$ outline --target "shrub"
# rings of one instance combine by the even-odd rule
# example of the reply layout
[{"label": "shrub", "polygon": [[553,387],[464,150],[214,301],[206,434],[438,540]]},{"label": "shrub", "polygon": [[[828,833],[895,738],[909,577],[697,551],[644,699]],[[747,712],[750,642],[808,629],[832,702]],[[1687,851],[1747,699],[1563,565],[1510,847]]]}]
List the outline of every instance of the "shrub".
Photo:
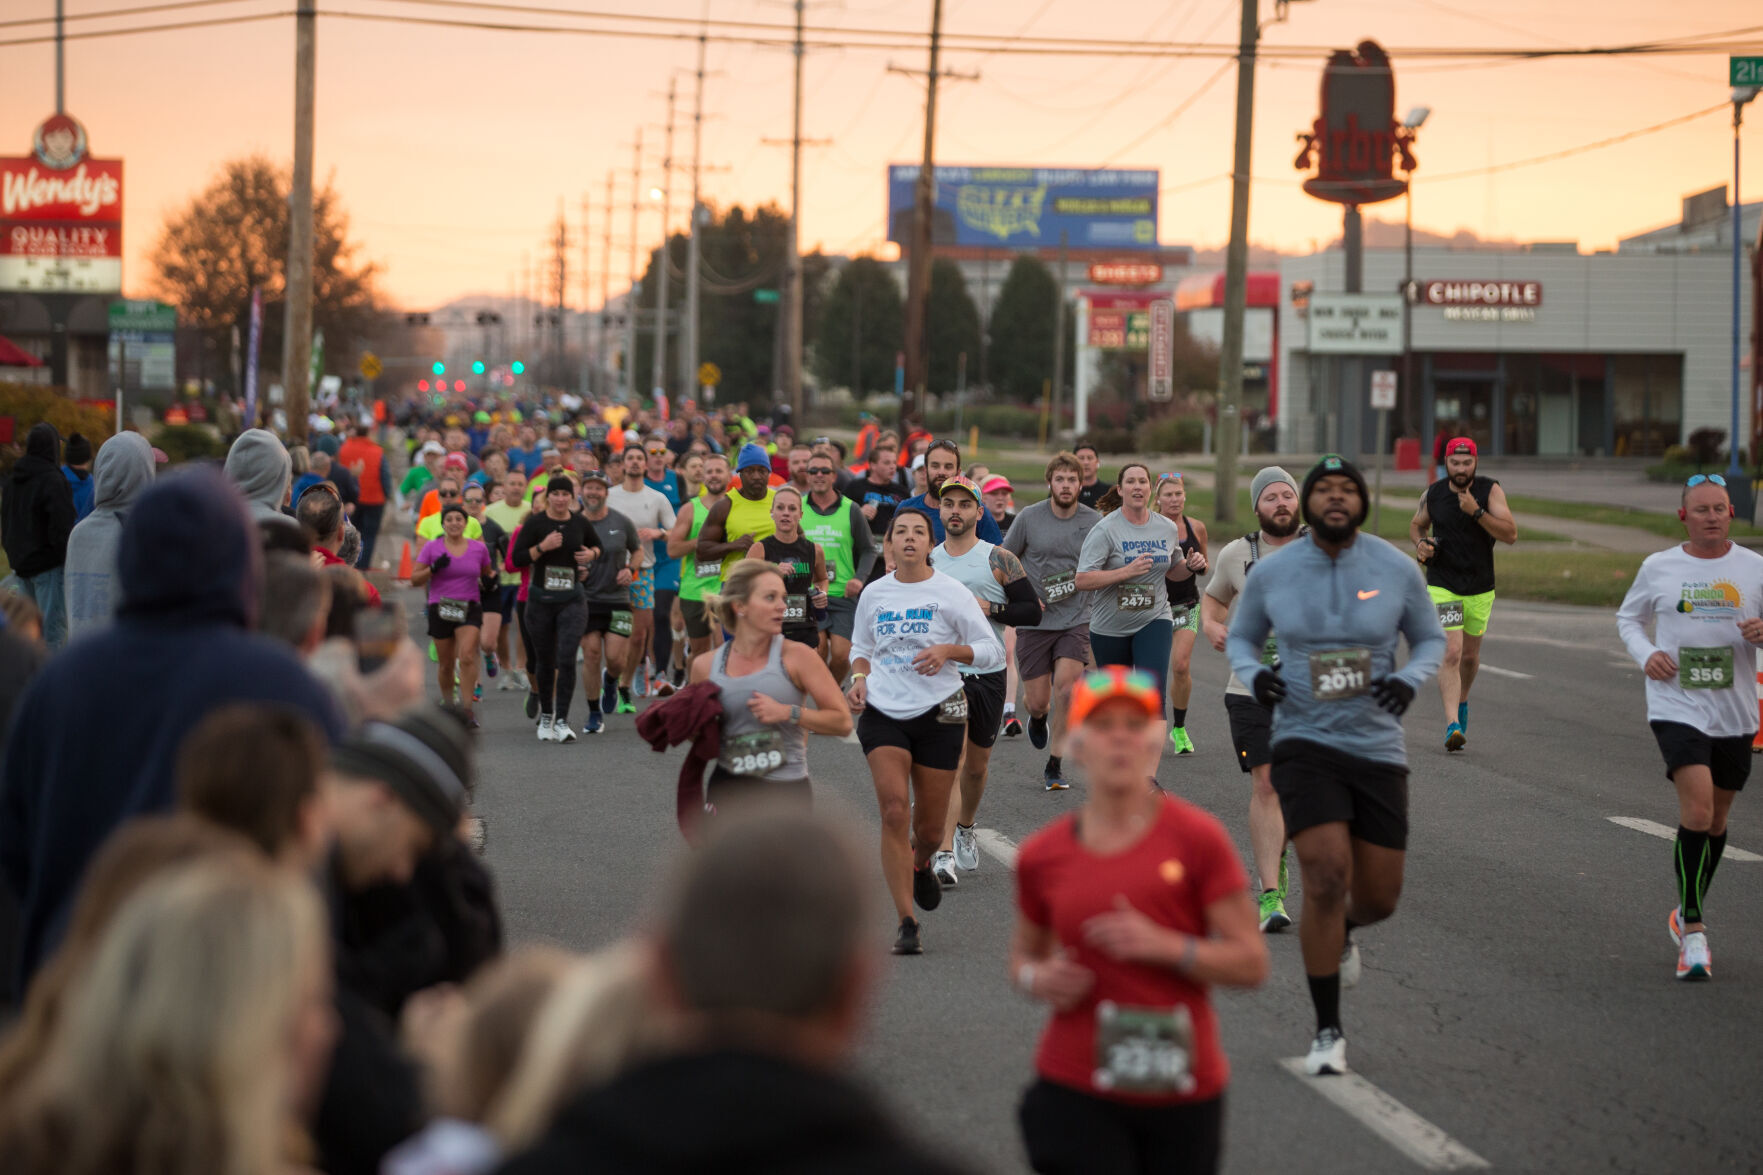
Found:
[{"label": "shrub", "polygon": [[1722,443],[1726,437],[1725,430],[1713,428],[1701,428],[1691,433],[1687,439],[1687,444],[1693,461],[1698,464],[1711,464],[1718,460]]},{"label": "shrub", "polygon": [[68,397],[66,390],[39,385],[0,383],[0,415],[14,418],[15,441],[21,449],[25,435],[36,424],[45,420],[55,427],[64,440],[76,432],[90,440],[95,450],[114,433],[114,409],[99,404],[75,400]]},{"label": "shrub", "polygon": [[200,424],[162,426],[153,434],[152,442],[166,453],[172,464],[181,464],[192,460],[211,459],[224,460],[228,450],[227,445],[212,427]]},{"label": "shrub", "polygon": [[1198,416],[1169,416],[1147,423],[1141,430],[1144,451],[1163,453],[1199,453],[1204,446],[1204,423]]}]

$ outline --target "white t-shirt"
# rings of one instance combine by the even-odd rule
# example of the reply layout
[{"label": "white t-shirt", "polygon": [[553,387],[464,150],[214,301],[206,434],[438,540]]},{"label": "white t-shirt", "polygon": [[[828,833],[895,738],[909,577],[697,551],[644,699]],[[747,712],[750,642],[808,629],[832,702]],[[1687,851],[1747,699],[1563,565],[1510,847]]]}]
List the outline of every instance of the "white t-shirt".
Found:
[{"label": "white t-shirt", "polygon": [[[1740,635],[1738,622],[1763,615],[1763,556],[1734,543],[1718,560],[1692,557],[1681,544],[1647,557],[1618,612],[1618,629],[1631,655],[1642,667],[1654,652],[1664,651],[1679,663],[1679,677],[1667,681],[1645,680],[1649,721],[1683,722],[1714,738],[1750,736],[1758,730],[1758,708],[1755,687],[1755,648]],[[1729,681],[1721,687],[1703,688],[1712,681]],[[1649,621],[1655,626],[1651,640],[1645,631]]]},{"label": "white t-shirt", "polygon": [[893,572],[865,587],[858,601],[852,641],[851,659],[864,658],[870,663],[866,704],[890,717],[904,720],[918,717],[963,687],[957,662],[947,661],[933,677],[919,674],[913,666],[913,659],[928,646],[939,644],[969,645],[973,651],[972,671],[984,674],[1004,667],[1004,650],[970,590],[951,576],[933,569],[929,580],[902,584]]},{"label": "white t-shirt", "polygon": [[[608,488],[608,503],[610,508],[625,516],[634,527],[666,530],[672,527],[676,518],[674,508],[665,495],[646,485],[638,491],[629,491],[621,484]],[[641,561],[637,566],[638,570],[654,566],[653,545],[646,541],[642,543]]]}]

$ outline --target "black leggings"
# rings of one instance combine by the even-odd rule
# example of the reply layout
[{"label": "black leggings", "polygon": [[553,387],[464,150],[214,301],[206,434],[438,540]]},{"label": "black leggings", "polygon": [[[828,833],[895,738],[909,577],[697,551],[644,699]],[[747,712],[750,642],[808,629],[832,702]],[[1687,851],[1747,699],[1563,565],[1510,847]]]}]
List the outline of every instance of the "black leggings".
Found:
[{"label": "black leggings", "polygon": [[1041,1080],[1027,1090],[1018,1113],[1032,1168],[1041,1175],[1131,1175],[1154,1172],[1158,1175],[1210,1175],[1218,1169],[1222,1145],[1223,1096],[1202,1102],[1146,1106],[1114,1101]]},{"label": "black leggings", "polygon": [[671,625],[673,606],[678,594],[678,590],[666,590],[657,588],[654,592],[652,652],[655,673],[662,678],[671,676],[671,659],[673,648],[673,631]]},{"label": "black leggings", "polygon": [[527,627],[526,618],[526,600],[516,600],[514,613],[519,635],[525,651],[525,664],[529,671],[529,685],[536,693],[536,678],[531,676],[537,663],[535,648]]},{"label": "black leggings", "polygon": [[538,696],[541,713],[553,715],[557,720],[566,720],[573,696],[575,679],[575,651],[580,644],[587,617],[587,603],[578,598],[564,603],[549,603],[528,599],[525,619],[535,657],[531,664],[534,671],[533,682]]}]

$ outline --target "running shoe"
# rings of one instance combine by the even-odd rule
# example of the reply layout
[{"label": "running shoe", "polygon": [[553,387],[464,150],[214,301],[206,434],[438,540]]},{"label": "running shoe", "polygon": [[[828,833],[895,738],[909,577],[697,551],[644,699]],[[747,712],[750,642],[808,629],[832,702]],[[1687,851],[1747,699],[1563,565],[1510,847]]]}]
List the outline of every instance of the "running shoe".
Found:
[{"label": "running shoe", "polygon": [[1060,773],[1049,770],[1044,770],[1043,781],[1045,790],[1049,792],[1067,790],[1070,786]]},{"label": "running shoe", "polygon": [[1461,726],[1453,721],[1447,728],[1445,736],[1445,746],[1448,751],[1460,751],[1466,743],[1466,736]]},{"label": "running shoe", "polygon": [[596,735],[602,732],[604,726],[602,713],[598,710],[590,709],[583,727],[583,734],[588,735]]},{"label": "running shoe", "polygon": [[479,729],[481,725],[474,713],[468,712],[465,717],[466,725],[468,729],[473,730]]},{"label": "running shoe", "polygon": [[493,653],[484,653],[484,660],[486,677],[495,678],[499,675],[500,669],[497,656]]},{"label": "running shoe", "polygon": [[551,715],[540,715],[537,728],[537,739],[541,742],[553,742],[553,729],[554,721]]},{"label": "running shoe", "polygon": [[1288,852],[1282,847],[1279,869],[1277,892],[1282,905],[1289,892]]},{"label": "running shoe", "polygon": [[971,826],[964,827],[957,824],[955,831],[953,852],[955,863],[959,869],[967,871],[977,871],[979,864],[976,830]]},{"label": "running shoe", "polygon": [[936,909],[940,903],[942,892],[942,887],[932,869],[928,866],[922,869],[914,869],[912,881],[913,898],[918,907],[927,911]]},{"label": "running shoe", "polygon": [[481,680],[474,684],[473,699],[473,703],[482,701],[483,688]]},{"label": "running shoe", "polygon": [[552,741],[559,743],[572,743],[578,740],[573,729],[565,718],[559,718],[553,722]]},{"label": "running shoe", "polygon": [[540,704],[538,696],[535,692],[528,692],[524,708],[524,712],[529,719],[535,719],[539,718],[539,706]]},{"label": "running shoe", "polygon": [[956,855],[950,851],[939,851],[933,857],[932,870],[938,882],[945,887],[952,887],[958,884],[958,876],[956,870]]},{"label": "running shoe", "polygon": [[1676,978],[1680,980],[1696,981],[1712,979],[1711,957],[1705,933],[1698,931],[1684,934],[1676,968]]},{"label": "running shoe", "polygon": [[620,687],[617,692],[617,704],[615,712],[621,714],[633,714],[637,712],[628,688]]},{"label": "running shoe", "polygon": [[1032,745],[1038,750],[1045,750],[1048,745],[1049,737],[1049,724],[1046,716],[1035,716],[1031,714],[1027,728],[1028,737]]},{"label": "running shoe", "polygon": [[1362,962],[1359,947],[1349,941],[1344,948],[1341,956],[1339,976],[1342,988],[1352,988],[1358,984],[1362,971]]},{"label": "running shoe", "polygon": [[428,644],[428,654],[430,661],[438,663],[438,650],[435,642],[431,639]]},{"label": "running shoe", "polygon": [[1675,945],[1682,946],[1682,933],[1681,908],[1673,907],[1668,916],[1668,932]]},{"label": "running shoe", "polygon": [[1259,898],[1260,930],[1264,933],[1277,933],[1290,926],[1291,920],[1286,912],[1280,895],[1276,889],[1262,892]]},{"label": "running shoe", "polygon": [[1020,737],[1024,731],[1021,723],[1013,713],[1006,716],[1002,732],[1005,737]]},{"label": "running shoe", "polygon": [[1321,1029],[1317,1032],[1305,1061],[1306,1073],[1311,1076],[1342,1075],[1347,1072],[1345,1044],[1344,1036],[1340,1029],[1331,1027]]},{"label": "running shoe", "polygon": [[1469,704],[1465,701],[1459,703],[1458,710],[1457,724],[1466,734],[1469,723],[1468,719],[1469,711]]},{"label": "running shoe", "polygon": [[1174,749],[1174,753],[1178,755],[1192,754],[1196,750],[1184,727],[1173,727],[1169,737]]},{"label": "running shoe", "polygon": [[603,670],[601,700],[600,710],[610,713],[617,711],[618,699],[616,678]]},{"label": "running shoe", "polygon": [[923,953],[919,925],[915,919],[908,917],[901,920],[892,953],[896,955],[918,955]]},{"label": "running shoe", "polygon": [[662,679],[652,684],[652,696],[659,698],[671,697],[676,691],[676,687],[669,681]]},{"label": "running shoe", "polygon": [[515,674],[511,671],[508,675],[504,675],[500,678],[496,687],[498,692],[506,692],[515,690],[521,688]]}]

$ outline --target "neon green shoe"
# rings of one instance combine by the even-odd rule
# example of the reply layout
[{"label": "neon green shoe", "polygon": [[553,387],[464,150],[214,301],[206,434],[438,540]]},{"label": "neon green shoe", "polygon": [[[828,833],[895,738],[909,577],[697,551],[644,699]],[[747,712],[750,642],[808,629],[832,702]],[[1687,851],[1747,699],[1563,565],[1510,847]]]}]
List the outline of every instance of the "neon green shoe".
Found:
[{"label": "neon green shoe", "polygon": [[1169,737],[1176,755],[1192,754],[1196,750],[1184,727],[1175,727],[1171,729]]},{"label": "neon green shoe", "polygon": [[1264,933],[1277,933],[1289,927],[1292,923],[1284,908],[1280,891],[1270,890],[1259,894],[1259,928]]},{"label": "neon green shoe", "polygon": [[438,651],[435,642],[431,639],[428,645],[428,656],[431,662],[438,662]]},{"label": "neon green shoe", "polygon": [[636,713],[636,708],[633,701],[620,690],[615,712],[621,714],[632,714]]},{"label": "neon green shoe", "polygon": [[1278,885],[1276,892],[1281,903],[1285,900],[1289,893],[1288,853],[1282,848],[1279,870]]}]

